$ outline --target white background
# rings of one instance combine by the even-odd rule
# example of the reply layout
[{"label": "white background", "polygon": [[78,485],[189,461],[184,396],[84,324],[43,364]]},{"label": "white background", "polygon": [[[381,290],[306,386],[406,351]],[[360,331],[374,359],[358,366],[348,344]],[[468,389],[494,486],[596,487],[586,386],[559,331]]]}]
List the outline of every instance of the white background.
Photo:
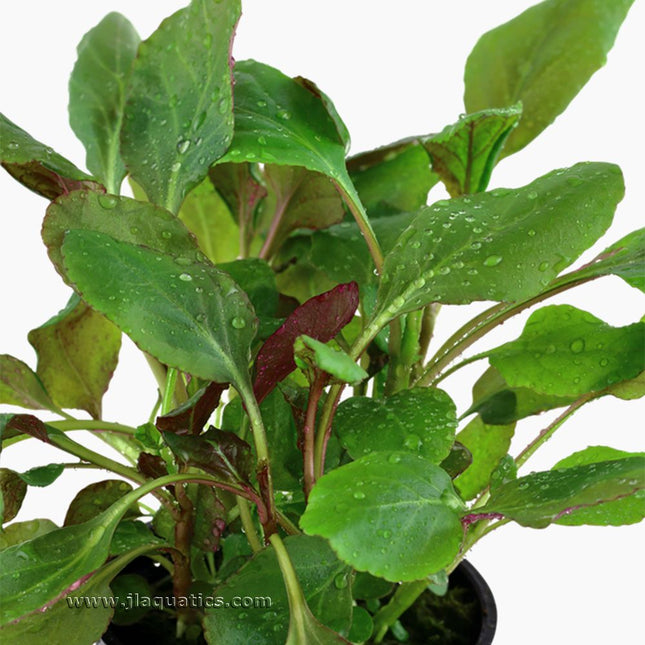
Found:
[{"label": "white background", "polygon": [[[309,77],[331,96],[352,135],[354,153],[414,134],[434,132],[455,121],[463,108],[463,65],[479,35],[511,18],[533,3],[526,0],[453,1],[401,0],[397,3],[360,0],[329,0],[325,2],[245,0],[234,50],[236,59],[255,58],[291,74]],[[476,546],[469,557],[490,583],[498,603],[499,625],[495,645],[577,642],[592,645],[637,643],[644,597],[641,582],[644,574],[641,526],[528,529],[507,525]],[[609,56],[607,66],[597,73],[558,121],[523,151],[501,162],[490,186],[519,186],[552,169],[585,160],[613,161],[622,166],[628,194],[619,207],[614,228],[580,263],[643,223],[641,147],[643,143],[641,65],[644,57],[645,6],[636,2]],[[34,136],[83,168],[84,152],[67,124],[67,83],[80,37],[113,9],[129,17],[143,38],[148,36],[163,18],[185,4],[177,0],[158,0],[154,2],[66,0],[55,2],[25,0],[3,4],[0,38],[2,89],[1,111]],[[35,354],[26,341],[26,334],[63,307],[69,294],[48,261],[38,233],[46,203],[2,173],[0,180],[0,272],[2,287],[0,353],[11,353],[35,368]],[[528,465],[537,471],[588,445],[608,445],[627,450],[641,450],[643,403],[629,404],[608,398],[586,406]],[[137,424],[145,420],[155,399],[154,385],[141,358],[127,341],[112,387],[104,402],[104,418]],[[617,278],[605,278],[553,302],[572,302],[617,326],[631,323],[642,316],[644,297]],[[60,522],[77,486],[78,474],[67,473],[49,489],[31,490],[18,520],[47,515]],[[32,440],[3,452],[1,465],[21,470],[67,457]],[[444,383],[463,411],[469,402],[469,383],[483,368],[477,364],[471,371]],[[543,415],[518,428],[514,454],[552,417]],[[463,321],[467,308],[446,308],[437,333],[445,339],[456,321]],[[519,333],[525,317],[507,323],[491,342],[510,339]],[[95,438],[91,445],[106,449]]]}]

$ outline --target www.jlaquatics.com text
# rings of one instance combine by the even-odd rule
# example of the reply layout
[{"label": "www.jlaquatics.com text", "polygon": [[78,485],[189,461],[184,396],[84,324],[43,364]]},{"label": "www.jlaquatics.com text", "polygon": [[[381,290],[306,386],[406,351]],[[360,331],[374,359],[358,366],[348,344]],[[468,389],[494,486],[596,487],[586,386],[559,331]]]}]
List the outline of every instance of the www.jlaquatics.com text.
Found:
[{"label": "www.jlaquatics.com text", "polygon": [[130,593],[125,596],[68,596],[66,600],[69,608],[121,608],[128,610],[135,608],[153,608],[157,609],[172,608],[192,608],[199,609],[203,608],[262,609],[270,608],[273,602],[270,596],[234,596],[229,599],[219,596],[207,596],[199,594],[190,594],[186,596],[148,596],[137,593]]}]

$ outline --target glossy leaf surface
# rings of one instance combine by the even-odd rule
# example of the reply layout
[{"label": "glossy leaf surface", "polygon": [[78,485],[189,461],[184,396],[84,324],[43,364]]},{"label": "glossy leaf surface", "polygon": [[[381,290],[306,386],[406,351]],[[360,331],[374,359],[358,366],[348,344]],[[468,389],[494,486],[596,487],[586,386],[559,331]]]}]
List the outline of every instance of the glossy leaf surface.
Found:
[{"label": "glossy leaf surface", "polygon": [[29,333],[28,338],[38,356],[37,374],[56,403],[61,408],[76,408],[86,410],[94,419],[101,416],[102,398],[106,391],[117,363],[121,342],[121,331],[103,316],[92,309],[74,293],[65,308],[43,325]]},{"label": "glossy leaf surface", "polygon": [[104,188],[90,176],[83,172],[52,149],[39,142],[0,113],[0,163],[15,179],[36,193],[51,200],[70,191],[88,188],[103,192]]},{"label": "glossy leaf surface", "polygon": [[[640,490],[634,494],[627,497],[572,511],[557,520],[557,523],[570,526],[587,525],[610,525],[615,526],[638,523],[645,517],[645,490]],[[636,456],[635,454],[602,446],[590,446],[563,459],[554,465],[554,469],[559,470],[584,465]],[[644,456],[641,452],[640,457]]]},{"label": "glossy leaf surface", "polygon": [[87,152],[87,168],[103,182],[109,192],[118,193],[126,171],[119,152],[119,139],[125,99],[125,89],[140,39],[131,23],[122,15],[112,11],[84,36],[77,48],[78,57],[70,78],[70,92],[69,113],[71,126],[77,136],[83,143]]},{"label": "glossy leaf surface", "polygon": [[645,456],[631,456],[619,459],[589,463],[551,471],[534,473],[502,485],[493,491],[487,504],[479,509],[483,513],[499,513],[525,526],[536,528],[542,528],[572,512],[628,497],[645,488]]},{"label": "glossy leaf surface", "polygon": [[455,404],[443,390],[432,388],[415,388],[404,390],[383,399],[374,399],[366,397],[352,397],[341,402],[334,418],[334,429],[342,445],[354,459],[379,451],[388,452],[404,451],[419,455],[438,465],[449,453],[454,440],[457,423]]},{"label": "glossy leaf surface", "polygon": [[25,496],[27,492],[27,485],[22,479],[18,473],[6,468],[0,468],[0,525],[10,521],[16,516],[20,509]]},{"label": "glossy leaf surface", "polygon": [[457,553],[463,536],[459,514],[462,504],[454,490],[449,476],[441,469],[420,456],[403,452],[387,453],[378,452],[367,456],[329,472],[319,479],[311,492],[308,505],[300,523],[306,533],[326,537],[340,558],[355,568],[392,581],[418,580],[448,565]]},{"label": "glossy leaf surface", "polygon": [[[76,525],[91,520],[117,502],[126,494],[132,490],[132,484],[121,480],[111,479],[90,484],[86,486],[77,493],[68,508],[64,522],[65,526]],[[124,516],[137,517],[139,513],[137,507],[131,507]]]},{"label": "glossy leaf surface", "polygon": [[464,104],[468,113],[489,108],[503,108],[521,101],[523,105],[523,117],[519,126],[511,135],[505,149],[506,156],[523,148],[553,121],[567,106],[594,73],[602,66],[633,0],[546,0],[528,9],[512,20],[484,34],[477,42],[466,63]]},{"label": "glossy leaf surface", "polygon": [[59,463],[54,463],[43,466],[35,467],[19,474],[20,478],[26,483],[31,486],[42,487],[46,487],[55,481],[64,471],[64,465]]},{"label": "glossy leaf surface", "polygon": [[238,386],[247,383],[250,345],[256,330],[256,319],[248,299],[229,276],[213,267],[199,263],[177,262],[173,258],[130,244],[119,242],[104,234],[72,229],[66,236],[62,249],[68,275],[85,300],[112,320],[142,348],[163,362],[199,377],[223,383],[230,382]]},{"label": "glossy leaf surface", "polygon": [[21,543],[50,532],[59,527],[48,519],[36,519],[20,522],[16,522],[3,526],[3,530],[0,534],[0,550]]},{"label": "glossy leaf surface", "polygon": [[314,370],[319,370],[342,382],[356,384],[367,378],[368,374],[345,352],[337,350],[306,335],[297,336],[294,346],[294,350],[296,357],[296,362],[303,362]]},{"label": "glossy leaf surface", "polygon": [[519,338],[489,352],[489,361],[501,374],[508,384],[514,387],[527,387],[538,393],[563,397],[574,397],[590,392],[600,391],[609,386],[635,377],[645,369],[645,323],[638,323],[618,328],[612,327],[588,313],[567,305],[555,305],[540,309],[532,314]]},{"label": "glossy leaf surface", "polygon": [[[286,592],[275,553],[272,548],[266,548],[257,554],[236,573],[214,590],[214,595],[223,596],[225,602],[230,602],[236,596],[256,596],[271,599],[270,605],[248,609],[231,606],[224,611],[217,608],[207,609],[204,625],[208,641],[216,643],[250,642],[266,645],[286,642],[289,625],[289,606]],[[284,543],[296,571],[308,605],[316,618],[331,629],[347,633],[350,625],[352,609],[351,586],[351,569],[340,561],[326,541],[320,538],[304,536],[294,536],[285,538]]]},{"label": "glossy leaf surface", "polygon": [[522,112],[521,104],[509,108],[484,110],[464,116],[456,123],[446,127],[441,133],[423,139],[423,143],[431,158],[433,171],[439,175],[452,197],[484,191],[487,186],[493,169],[506,140],[520,120]]},{"label": "glossy leaf surface", "polygon": [[600,163],[582,163],[567,169],[552,171],[528,185],[514,190],[502,189],[440,202],[419,212],[386,257],[376,311],[390,317],[419,308],[431,302],[462,304],[477,300],[516,301],[536,294],[601,236],[611,223],[616,206],[624,192],[621,172],[615,165]]},{"label": "glossy leaf surface", "polygon": [[218,3],[207,0],[193,0],[190,4],[163,21],[157,30],[140,45],[128,85],[120,151],[133,178],[144,188],[150,200],[176,213],[187,193],[206,176],[209,165],[222,156],[230,144],[233,132],[232,85],[230,50],[234,29],[240,14],[240,0],[224,0]]}]

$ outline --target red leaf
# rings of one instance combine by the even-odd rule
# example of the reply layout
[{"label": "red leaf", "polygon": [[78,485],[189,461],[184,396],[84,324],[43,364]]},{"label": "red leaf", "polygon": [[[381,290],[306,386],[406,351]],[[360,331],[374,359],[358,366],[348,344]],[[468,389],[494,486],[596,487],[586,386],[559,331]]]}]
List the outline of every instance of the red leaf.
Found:
[{"label": "red leaf", "polygon": [[167,431],[179,434],[188,434],[197,435],[201,433],[211,414],[218,404],[222,393],[228,388],[228,384],[213,382],[201,389],[185,403],[164,416],[157,417],[156,426],[160,431]]},{"label": "red leaf", "polygon": [[256,377],[253,390],[260,403],[279,382],[295,369],[293,345],[295,340],[299,335],[304,334],[322,342],[327,342],[335,337],[345,325],[351,321],[358,306],[358,286],[356,282],[345,283],[310,299],[294,310],[281,327],[269,337],[259,351],[256,362]]},{"label": "red leaf", "polygon": [[[15,434],[27,434],[31,436],[47,443],[51,443],[49,440],[45,424],[36,417],[28,414],[15,414],[6,425],[6,431],[13,430]],[[8,433],[7,438],[15,435]]]}]

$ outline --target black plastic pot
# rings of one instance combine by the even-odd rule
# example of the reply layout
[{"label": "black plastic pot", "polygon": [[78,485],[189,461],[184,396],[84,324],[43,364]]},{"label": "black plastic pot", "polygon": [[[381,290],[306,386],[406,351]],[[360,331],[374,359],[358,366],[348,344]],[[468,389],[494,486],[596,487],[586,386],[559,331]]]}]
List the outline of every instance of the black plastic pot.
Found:
[{"label": "black plastic pot", "polygon": [[398,640],[389,633],[383,641],[383,645],[396,645],[404,641],[407,645],[490,645],[493,641],[497,620],[496,605],[491,591],[486,582],[473,565],[463,560],[450,576],[448,592],[440,597],[429,591],[424,592],[419,598],[400,618],[400,623],[409,636],[406,641]]}]

